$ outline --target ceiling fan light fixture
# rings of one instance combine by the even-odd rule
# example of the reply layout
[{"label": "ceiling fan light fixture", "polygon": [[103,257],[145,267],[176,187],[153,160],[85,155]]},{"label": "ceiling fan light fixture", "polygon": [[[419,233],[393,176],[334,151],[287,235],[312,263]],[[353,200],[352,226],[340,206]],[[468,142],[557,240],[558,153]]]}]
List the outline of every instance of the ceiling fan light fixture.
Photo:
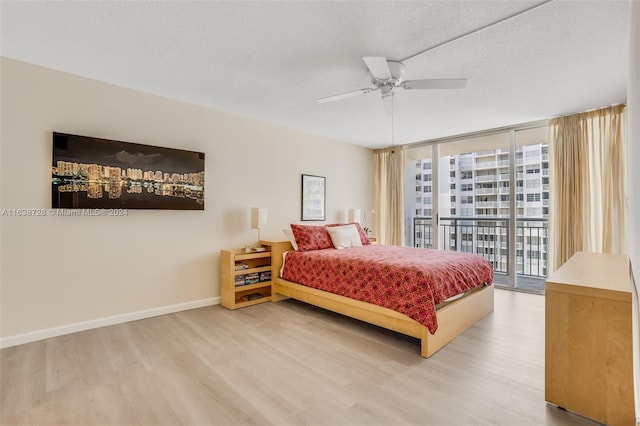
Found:
[{"label": "ceiling fan light fixture", "polygon": [[389,61],[387,64],[387,69],[383,77],[378,76],[381,74],[375,74],[370,69],[371,77],[371,81],[374,86],[377,87],[389,86],[394,87],[400,87],[402,83],[403,79],[404,71],[404,64],[399,62],[395,62]]},{"label": "ceiling fan light fixture", "polygon": [[395,85],[399,85],[402,81],[404,73],[405,67],[403,63],[399,62],[388,61],[387,63],[388,65],[391,76],[391,80],[393,81],[397,81],[399,83]]}]

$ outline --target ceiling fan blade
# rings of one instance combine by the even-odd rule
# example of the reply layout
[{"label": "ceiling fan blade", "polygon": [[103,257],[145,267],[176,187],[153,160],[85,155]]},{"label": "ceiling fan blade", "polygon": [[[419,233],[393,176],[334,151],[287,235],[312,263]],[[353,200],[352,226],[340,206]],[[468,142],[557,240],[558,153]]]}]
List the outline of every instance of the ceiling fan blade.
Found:
[{"label": "ceiling fan blade", "polygon": [[467,83],[467,79],[423,79],[421,80],[408,80],[403,82],[402,85],[403,88],[408,90],[425,89],[462,89],[466,87]]},{"label": "ceiling fan blade", "polygon": [[382,80],[387,80],[391,78],[391,74],[388,63],[385,57],[362,57],[365,63],[369,69],[374,78]]},{"label": "ceiling fan blade", "polygon": [[326,103],[344,99],[362,94],[368,93],[379,89],[375,88],[366,88],[353,91],[322,98],[316,99],[316,102],[321,103]]}]

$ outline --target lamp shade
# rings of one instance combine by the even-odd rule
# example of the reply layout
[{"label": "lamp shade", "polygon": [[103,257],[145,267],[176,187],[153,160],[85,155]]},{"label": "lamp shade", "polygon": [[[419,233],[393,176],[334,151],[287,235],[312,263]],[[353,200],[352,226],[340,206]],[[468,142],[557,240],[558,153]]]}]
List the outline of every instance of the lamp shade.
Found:
[{"label": "lamp shade", "polygon": [[359,209],[349,209],[348,214],[348,221],[351,222],[355,222],[360,223],[361,219],[361,210]]},{"label": "lamp shade", "polygon": [[251,228],[255,229],[259,229],[267,224],[267,208],[251,208]]}]

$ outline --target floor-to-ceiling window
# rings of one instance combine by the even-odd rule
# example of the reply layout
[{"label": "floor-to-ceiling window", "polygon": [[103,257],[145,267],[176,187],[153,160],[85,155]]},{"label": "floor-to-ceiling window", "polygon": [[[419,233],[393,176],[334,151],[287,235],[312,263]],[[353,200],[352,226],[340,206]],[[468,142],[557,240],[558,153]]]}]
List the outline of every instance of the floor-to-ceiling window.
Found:
[{"label": "floor-to-ceiling window", "polygon": [[516,213],[516,266],[515,287],[525,290],[534,291],[542,291],[544,287],[544,279],[547,275],[548,216],[549,210],[549,164],[548,141],[548,130],[547,126],[530,129],[515,131],[516,153],[516,180],[517,184],[516,199],[517,206]]},{"label": "floor-to-ceiling window", "polygon": [[433,222],[435,215],[433,207],[434,181],[434,172],[432,160],[432,146],[410,149],[405,153],[405,240],[409,246],[428,248],[434,248],[434,236]]},{"label": "floor-to-ceiling window", "polygon": [[406,176],[411,178],[406,190],[407,244],[418,247],[469,252],[482,256],[493,265],[496,285],[528,291],[543,292],[546,273],[548,198],[548,174],[547,127],[538,125],[524,126],[428,143],[406,149]]}]

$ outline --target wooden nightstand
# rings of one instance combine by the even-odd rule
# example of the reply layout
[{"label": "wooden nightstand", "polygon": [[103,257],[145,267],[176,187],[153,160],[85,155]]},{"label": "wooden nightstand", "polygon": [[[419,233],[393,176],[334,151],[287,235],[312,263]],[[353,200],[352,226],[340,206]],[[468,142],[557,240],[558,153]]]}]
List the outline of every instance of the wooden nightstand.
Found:
[{"label": "wooden nightstand", "polygon": [[235,309],[253,305],[271,300],[272,271],[271,266],[271,251],[268,245],[265,251],[255,252],[256,251],[247,252],[243,249],[221,250],[220,259],[220,267],[221,305],[229,309]]}]

